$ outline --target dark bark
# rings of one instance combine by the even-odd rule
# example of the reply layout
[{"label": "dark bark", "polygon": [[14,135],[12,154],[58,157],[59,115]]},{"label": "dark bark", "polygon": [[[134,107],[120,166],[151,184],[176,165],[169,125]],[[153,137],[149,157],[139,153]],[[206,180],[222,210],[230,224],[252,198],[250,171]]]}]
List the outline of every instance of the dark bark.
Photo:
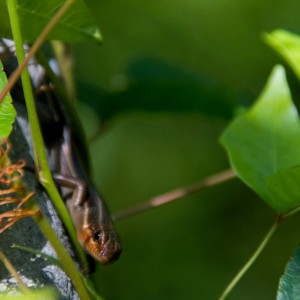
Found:
[{"label": "dark bark", "polygon": [[[28,287],[36,287],[54,286],[58,291],[61,299],[77,299],[78,296],[68,276],[58,267],[50,263],[39,256],[26,251],[11,248],[12,245],[18,245],[33,248],[49,255],[56,257],[55,253],[49,242],[45,238],[34,221],[30,216],[21,220],[0,235],[0,246],[2,250],[19,273],[22,280]],[[29,126],[28,126],[26,109],[23,103],[14,103],[18,113],[18,117],[13,129],[10,139],[12,146],[10,157],[13,163],[20,159],[25,159],[28,166],[34,167],[32,155]],[[48,196],[41,186],[37,181],[34,173],[30,171],[26,171],[24,180],[29,191],[36,191],[36,195],[35,199],[44,215],[48,218],[52,226],[70,253],[74,253],[73,252],[64,228]],[[0,292],[11,290],[14,284],[17,289],[15,281],[5,267],[0,262]],[[0,213],[11,209],[11,205],[0,206]]]}]

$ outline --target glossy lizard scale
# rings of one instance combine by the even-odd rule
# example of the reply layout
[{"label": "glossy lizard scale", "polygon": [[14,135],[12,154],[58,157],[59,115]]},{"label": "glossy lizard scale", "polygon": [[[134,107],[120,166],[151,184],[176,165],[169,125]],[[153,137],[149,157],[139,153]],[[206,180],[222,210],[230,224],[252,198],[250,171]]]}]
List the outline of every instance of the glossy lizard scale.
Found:
[{"label": "glossy lizard scale", "polygon": [[[53,172],[53,176],[55,180],[60,186],[61,193],[65,201],[76,230],[78,240],[81,245],[86,251],[90,255],[96,260],[103,264],[107,264],[117,259],[122,251],[119,237],[115,229],[109,212],[106,204],[102,198],[97,192],[88,175],[87,165],[82,156],[82,150],[84,147],[82,140],[76,131],[71,125],[70,116],[66,113],[57,96],[47,81],[44,69],[33,60],[30,63],[29,71],[34,89],[36,92],[35,99],[41,127],[48,154],[50,167]],[[4,69],[8,76],[13,72],[17,64],[14,54],[14,46],[13,42],[6,40],[0,40],[0,58],[4,65]],[[18,83],[11,92],[14,101],[24,101],[21,87]]]}]

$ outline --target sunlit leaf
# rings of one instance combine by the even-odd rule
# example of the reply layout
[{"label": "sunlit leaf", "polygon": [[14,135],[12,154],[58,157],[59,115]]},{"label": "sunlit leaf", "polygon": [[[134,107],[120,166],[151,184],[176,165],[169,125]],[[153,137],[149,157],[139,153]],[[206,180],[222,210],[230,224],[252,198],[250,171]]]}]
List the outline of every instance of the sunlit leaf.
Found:
[{"label": "sunlit leaf", "polygon": [[284,30],[276,30],[271,33],[263,35],[267,44],[269,45],[281,55],[289,64],[300,80],[300,36],[297,35]]},{"label": "sunlit leaf", "polygon": [[43,289],[35,289],[30,290],[29,289],[27,293],[14,293],[10,291],[9,293],[0,293],[0,298],[4,300],[16,300],[20,299],[25,300],[34,300],[49,299],[53,300],[58,299],[58,297],[57,293],[54,289],[50,288],[45,288]]},{"label": "sunlit leaf", "polygon": [[[49,34],[48,38],[62,40],[68,42],[78,42],[86,40],[92,40],[96,42],[101,42],[101,37],[97,23],[82,0],[76,0],[74,4],[69,11],[56,26],[53,31]],[[65,1],[66,0],[18,0],[18,10],[21,24],[21,28],[24,38],[28,42],[33,42],[45,26],[55,14]],[[10,27],[5,0],[0,0],[0,9],[1,13],[0,22],[0,35],[6,37],[11,38]]]},{"label": "sunlit leaf", "polygon": [[[0,139],[8,137],[12,129],[12,125],[14,121],[16,116],[16,112],[12,104],[12,100],[10,94],[7,94],[7,95],[4,99],[0,104]],[[5,72],[3,71],[3,67],[1,61],[0,64],[0,91],[4,88],[7,82],[7,80]]]},{"label": "sunlit leaf", "polygon": [[[282,66],[277,66],[273,71],[267,84],[263,92],[251,109],[246,113],[235,120],[227,129],[223,135],[221,141],[228,153],[233,167],[241,179],[260,195],[269,205],[277,211],[284,211],[289,209],[300,203],[300,196],[297,185],[300,169],[295,167],[300,167],[300,125],[298,113],[292,101],[288,85],[285,76],[285,72]],[[289,176],[282,182],[282,172],[286,172]]]},{"label": "sunlit leaf", "polygon": [[298,246],[291,259],[287,265],[284,273],[280,280],[279,287],[277,295],[277,300],[296,300],[300,299],[300,247]]}]

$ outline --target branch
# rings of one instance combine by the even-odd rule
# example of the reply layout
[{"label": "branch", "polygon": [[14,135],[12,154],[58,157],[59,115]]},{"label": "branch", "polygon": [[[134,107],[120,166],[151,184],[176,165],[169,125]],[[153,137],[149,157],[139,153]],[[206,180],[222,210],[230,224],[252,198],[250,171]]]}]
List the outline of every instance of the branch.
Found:
[{"label": "branch", "polygon": [[179,199],[197,192],[201,190],[227,181],[236,177],[236,175],[233,170],[229,169],[208,177],[201,181],[186,187],[181,187],[161,195],[155,197],[149,200],[134,207],[116,213],[113,217],[114,220],[118,220],[126,218],[154,208],[163,205],[167,204]]},{"label": "branch", "polygon": [[19,286],[22,290],[25,293],[29,293],[29,289],[28,288],[22,281],[18,273],[14,267],[4,253],[0,249],[0,259],[5,266],[7,270],[8,270],[12,277],[14,277]]},{"label": "branch", "polygon": [[253,254],[238,273],[236,275],[228,285],[223,292],[219,299],[220,300],[225,300],[230,293],[240,280],[254,263],[263,251],[277,229],[279,225],[283,219],[281,215],[280,215],[278,216],[277,216],[275,221],[274,223],[269,230]]},{"label": "branch", "polygon": [[0,103],[1,103],[6,95],[11,89],[14,85],[27,65],[29,61],[36,53],[38,51],[49,34],[60,20],[66,13],[73,4],[74,4],[75,0],[67,0],[64,4],[59,10],[53,18],[52,18],[39,35],[28,53],[25,58],[14,72],[9,79],[7,84],[0,94]]}]

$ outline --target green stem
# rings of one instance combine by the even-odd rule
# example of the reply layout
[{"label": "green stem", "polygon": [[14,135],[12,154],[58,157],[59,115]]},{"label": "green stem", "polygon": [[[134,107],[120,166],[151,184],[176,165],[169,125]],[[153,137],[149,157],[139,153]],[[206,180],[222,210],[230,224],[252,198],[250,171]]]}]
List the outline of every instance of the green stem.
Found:
[{"label": "green stem", "polygon": [[[77,241],[75,231],[70,217],[54,184],[48,164],[45,149],[36,111],[29,74],[27,69],[25,67],[21,77],[23,86],[26,105],[27,107],[32,139],[35,163],[37,167],[40,182],[45,188],[52,200],[56,208],[68,231],[76,249],[82,258],[84,255]],[[90,298],[83,281],[72,260],[63,246],[53,231],[51,227],[45,218],[38,218],[37,221],[40,228],[47,238],[51,243],[62,263],[66,272],[70,277],[81,299],[90,299]],[[13,37],[15,41],[18,60],[20,62],[24,62],[24,55],[22,34],[21,34],[19,18],[17,11],[17,0],[7,0],[7,5],[12,29]],[[73,3],[74,0],[70,0],[65,3]],[[53,23],[51,19],[50,23],[54,26]],[[56,18],[57,23],[60,18]]]},{"label": "green stem", "polygon": [[300,206],[297,207],[283,214],[282,217],[283,220],[288,218],[292,216],[300,211]]},{"label": "green stem", "polygon": [[47,238],[56,252],[59,258],[60,263],[63,265],[65,271],[70,278],[79,295],[80,299],[90,299],[90,296],[83,279],[77,269],[72,259],[62,244],[46,218],[39,216],[35,216],[34,219],[37,223],[39,227],[42,232]]},{"label": "green stem", "polygon": [[230,293],[239,281],[253,264],[262,252],[267,244],[268,243],[275,232],[278,226],[282,220],[283,219],[279,216],[274,223],[256,250],[250,258],[243,267],[233,279],[226,288],[219,299],[220,300],[224,300]]},{"label": "green stem", "polygon": [[[21,61],[18,68],[14,72],[9,79],[7,84],[0,94],[0,104],[5,96],[13,86],[16,82],[27,65],[29,61],[35,54],[40,48],[43,43],[49,34],[60,20],[66,13],[69,9],[75,2],[75,0],[66,0],[66,1],[45,27],[39,35],[36,40],[33,44],[30,50],[27,54],[26,58]],[[12,17],[19,22],[17,12]],[[7,6],[9,6],[9,1],[7,0]],[[19,28],[19,34],[21,37],[21,32]],[[14,3],[17,4],[16,0],[13,0]],[[15,34],[13,31],[13,37]],[[13,26],[15,24],[12,24],[12,28]]]},{"label": "green stem", "polygon": [[[58,259],[44,253],[39,250],[29,247],[14,244],[10,247],[13,249],[16,249],[28,252],[36,255],[39,256],[49,262],[50,264],[55,265],[61,268],[61,269],[63,268],[62,263]],[[38,224],[38,219],[36,221]]]},{"label": "green stem", "polygon": [[24,294],[30,295],[31,293],[29,289],[27,287],[22,281],[18,274],[18,273],[14,267],[3,252],[0,249],[0,260],[2,261],[6,268],[8,270],[12,277],[14,277],[16,281],[20,287]]},{"label": "green stem", "polygon": [[[35,164],[36,166],[40,183],[43,185],[54,204],[62,220],[81,259],[85,261],[85,255],[78,243],[74,227],[68,212],[59,194],[53,181],[51,173],[49,169],[48,163],[43,140],[38,120],[29,74],[27,68],[25,68],[21,76],[28,115],[30,125],[33,147]],[[23,46],[23,42],[17,10],[17,0],[7,0],[7,5],[11,22],[12,31],[15,42],[18,61],[23,63],[25,58]],[[56,19],[57,22],[60,19]]]}]

